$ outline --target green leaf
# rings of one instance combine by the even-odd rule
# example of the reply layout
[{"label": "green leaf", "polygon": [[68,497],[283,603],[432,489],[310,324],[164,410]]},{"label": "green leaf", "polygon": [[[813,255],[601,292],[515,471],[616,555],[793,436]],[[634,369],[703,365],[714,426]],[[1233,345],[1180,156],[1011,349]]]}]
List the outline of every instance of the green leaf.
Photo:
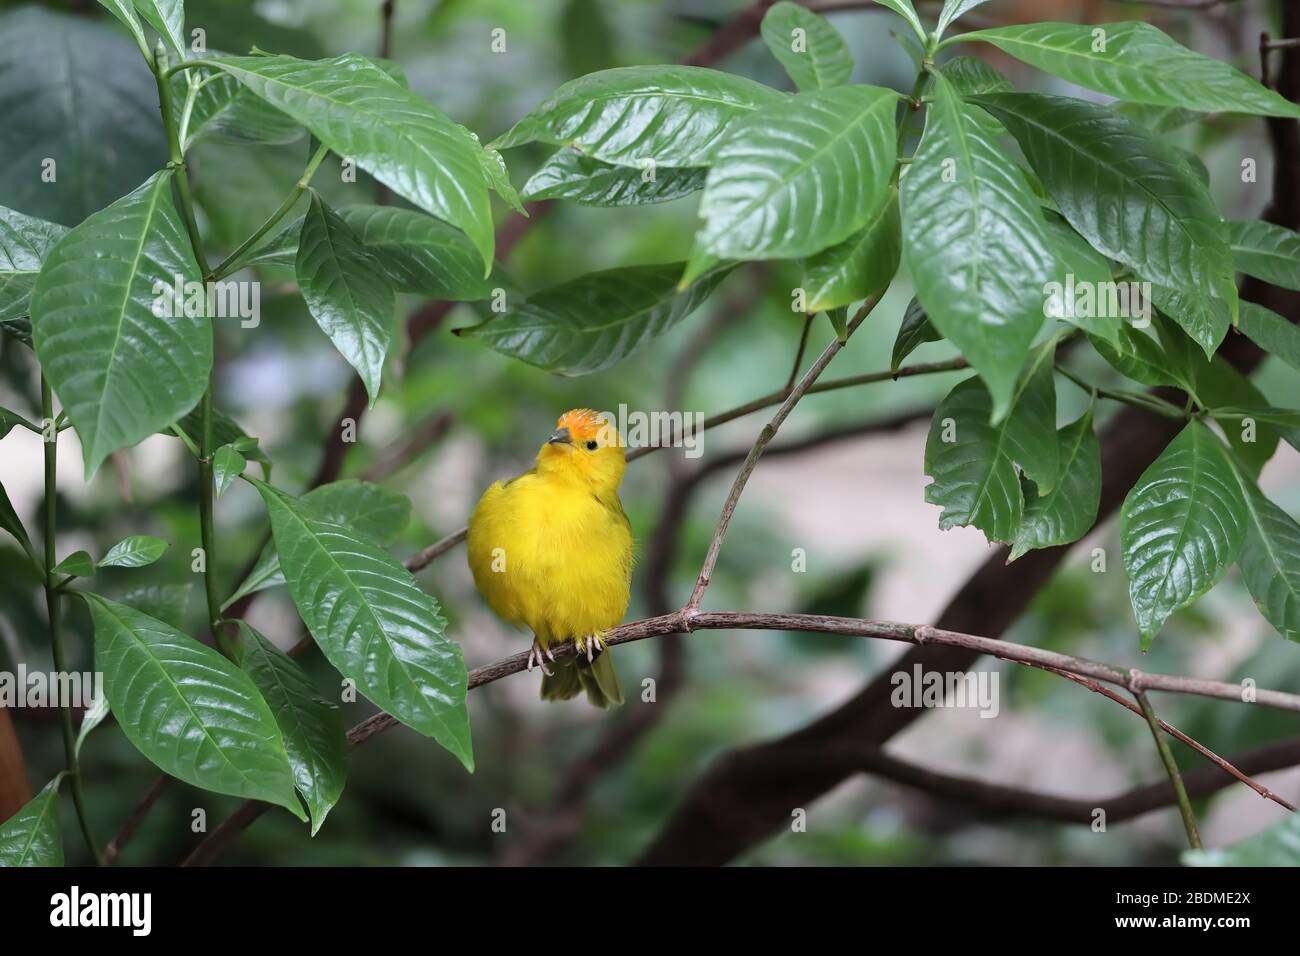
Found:
[{"label": "green leaf", "polygon": [[1285,362],[1293,368],[1300,370],[1300,328],[1271,310],[1250,302],[1242,302],[1239,324],[1240,331],[1263,350]]},{"label": "green leaf", "polygon": [[[392,544],[409,522],[411,503],[405,496],[375,484],[352,479],[346,479],[315,488],[302,496],[301,500],[308,505],[325,521],[347,527],[358,533],[366,535],[383,547]],[[223,609],[247,594],[285,583],[274,542],[268,542],[246,579],[224,605]]]},{"label": "green leaf", "polygon": [[[232,76],[224,74],[214,74],[204,78],[196,94],[185,134],[186,149],[198,142],[207,142],[240,145],[257,144],[282,145],[295,142],[302,137],[304,130],[296,121],[258,97]],[[173,80],[178,99],[186,92],[186,81],[179,73]]]},{"label": "green leaf", "polygon": [[1182,851],[1181,861],[1186,866],[1231,867],[1295,867],[1300,865],[1300,813],[1286,815],[1282,820],[1249,838],[1223,848]]},{"label": "green leaf", "polygon": [[935,327],[960,350],[990,388],[996,420],[1006,414],[1015,385],[1034,338],[1044,322],[1044,288],[1052,278],[1055,261],[1048,243],[1039,203],[985,125],[974,119],[976,110],[963,104],[946,79],[936,74],[925,134],[901,183],[904,259],[916,287],[917,297]]},{"label": "green leaf", "polygon": [[141,61],[139,49],[116,26],[101,19],[59,13],[31,4],[0,14],[0,130],[0,201],[29,215],[73,226],[133,189],[167,161],[154,78]]},{"label": "green leaf", "polygon": [[202,62],[227,72],[267,102],[299,122],[335,153],[352,159],[361,168],[408,201],[464,231],[479,252],[486,276],[492,265],[494,242],[493,222],[479,144],[439,110],[395,81],[380,67],[355,53],[310,62],[287,56],[230,57]]},{"label": "green leaf", "polygon": [[1014,86],[1006,77],[984,61],[971,56],[958,56],[937,66],[938,70],[958,93],[963,97],[986,93],[1014,92]]},{"label": "green leaf", "polygon": [[1057,431],[1059,450],[1059,472],[1055,488],[1042,495],[1035,489],[1027,491],[1022,520],[1016,532],[1009,561],[1013,561],[1030,550],[1074,543],[1092,528],[1098,512],[1101,488],[1100,447],[1093,429],[1093,415],[1091,407],[1082,417]]},{"label": "green leaf", "polygon": [[373,702],[409,726],[434,739],[472,771],[473,763],[466,703],[467,675],[460,648],[445,636],[446,624],[435,601],[418,587],[409,572],[381,548],[347,528],[322,520],[310,506],[261,482],[252,480],[264,499],[291,596],[303,620],[330,662]]},{"label": "green leaf", "polygon": [[848,310],[846,305],[829,309],[825,312],[838,340],[842,343],[847,341],[848,337],[847,322],[848,324]]},{"label": "green leaf", "polygon": [[93,730],[103,722],[110,712],[108,699],[106,695],[101,693],[93,699],[89,708],[85,710],[79,727],[74,745],[74,753],[79,756],[86,739]]},{"label": "green leaf", "polygon": [[243,456],[230,445],[222,445],[215,453],[213,457],[213,478],[216,496],[219,498],[238,477],[244,472],[247,463]]},{"label": "green leaf", "polygon": [[1238,420],[1250,418],[1288,428],[1300,428],[1300,410],[1273,407],[1265,405],[1260,406],[1240,405],[1216,405],[1208,410],[1215,419]]},{"label": "green leaf", "polygon": [[524,186],[524,200],[567,199],[583,205],[604,207],[651,204],[675,200],[703,188],[708,170],[702,167],[666,167],[661,169],[647,165],[642,168],[614,165],[590,158],[573,149],[565,148],[552,155]]},{"label": "green leaf", "polygon": [[926,32],[910,0],[875,0],[875,2],[896,12],[906,20],[919,40],[924,42],[926,38]]},{"label": "green leaf", "polygon": [[876,294],[887,287],[897,271],[901,253],[901,227],[897,188],[890,186],[884,202],[866,225],[843,242],[808,258],[804,263],[804,271],[801,284],[805,291],[807,312],[817,312],[848,305]]},{"label": "green leaf", "polygon": [[[269,459],[257,446],[257,439],[247,435],[236,421],[219,409],[213,408],[213,444],[218,447],[229,444],[237,447],[241,454],[248,458],[269,466]],[[199,444],[202,427],[201,408],[195,407],[192,411],[176,422],[175,426],[185,433],[195,444]]]},{"label": "green leaf", "polygon": [[113,546],[98,563],[99,568],[112,566],[132,568],[144,567],[154,563],[164,554],[169,545],[162,539],[146,535],[135,535],[125,538]]},{"label": "green leaf", "polygon": [[1125,323],[1120,323],[1117,346],[1098,336],[1090,335],[1090,340],[1099,354],[1118,371],[1137,382],[1152,386],[1172,386],[1186,389],[1191,385],[1185,373],[1175,368],[1156,341],[1149,335],[1137,330]]},{"label": "green leaf", "polygon": [[1289,229],[1261,220],[1230,221],[1226,224],[1228,241],[1238,270],[1279,287],[1300,291],[1300,235]]},{"label": "green leaf", "polygon": [[609,368],[666,331],[697,308],[723,278],[726,270],[714,271],[681,293],[676,291],[683,264],[673,263],[665,265],[635,266],[593,273],[530,295],[503,314],[477,326],[455,330],[457,335],[482,341],[495,350],[544,369],[566,375],[583,375]]},{"label": "green leaf", "polygon": [[991,400],[987,387],[976,377],[959,382],[937,408],[932,421],[925,452],[925,472],[935,480],[925,488],[925,501],[943,506],[939,528],[973,525],[983,531],[990,541],[1011,541],[1020,525],[1023,511],[1023,498],[1017,462],[1042,479],[1044,489],[1055,485],[1058,477],[1058,452],[1055,428],[1055,391],[1052,372],[1053,339],[1036,350],[1034,359],[1019,382],[1007,416],[998,425],[990,424]]},{"label": "green leaf", "polygon": [[141,611],[149,616],[163,621],[178,629],[184,629],[193,589],[192,585],[156,584],[135,588],[121,595],[121,603]]},{"label": "green leaf", "polygon": [[785,95],[744,77],[705,68],[686,66],[630,66],[601,71],[567,82],[492,145],[497,148],[511,148],[538,140],[557,146],[571,146],[587,156],[609,163],[638,167],[648,159],[660,167],[707,166],[713,150],[729,124],[761,107],[783,101]]},{"label": "green leaf", "polygon": [[54,572],[80,577],[88,577],[93,575],[95,570],[94,562],[88,553],[83,550],[78,550],[67,556],[54,567]]},{"label": "green leaf", "polygon": [[477,135],[462,127],[479,148],[477,155],[482,172],[489,187],[510,205],[512,209],[526,218],[528,213],[510,179],[503,156],[493,147],[483,147],[479,142]]},{"label": "green leaf", "polygon": [[1084,87],[1132,102],[1163,106],[1179,106],[1202,112],[1223,111],[1300,118],[1299,107],[1227,64],[1187,49],[1151,24],[1129,21],[1102,25],[1050,22],[1002,27],[963,34],[960,40],[985,40],[1028,64]]},{"label": "green leaf", "polygon": [[1290,515],[1267,498],[1243,468],[1239,466],[1233,469],[1245,503],[1246,537],[1238,561],[1244,582],[1261,614],[1285,639],[1300,642],[1300,526]]},{"label": "green leaf", "polygon": [[1196,421],[1189,423],[1140,477],[1121,506],[1120,534],[1124,565],[1129,577],[1130,594],[1144,649],[1150,645],[1172,612],[1188,606],[1217,583],[1242,550],[1246,529],[1243,517],[1246,506],[1228,454],[1221,442],[1203,425]]},{"label": "green leaf", "polygon": [[177,420],[197,404],[206,386],[212,362],[212,329],[206,317],[181,314],[168,319],[155,314],[159,283],[169,290],[178,282],[200,282],[201,275],[180,217],[171,202],[171,172],[166,170],[70,231],[49,253],[34,290],[31,305],[35,349],[42,366],[80,438],[88,478],[111,452],[135,443]]},{"label": "green leaf", "polygon": [[917,299],[914,296],[907,306],[893,345],[891,356],[891,372],[897,372],[905,358],[920,345],[930,342],[938,341],[943,338],[930,322],[928,317]]},{"label": "green leaf", "polygon": [[471,301],[490,297],[497,283],[494,277],[483,278],[475,250],[462,233],[423,213],[389,206],[362,205],[343,208],[337,212],[397,291],[423,295],[443,301]]},{"label": "green leaf", "polygon": [[[1140,278],[1187,294],[1191,305],[1210,311],[1212,298],[1224,299],[1235,318],[1238,303],[1232,255],[1224,238],[1221,219],[1206,188],[1167,147],[1140,126],[1105,107],[1071,98],[1038,94],[985,94],[972,98],[1002,122],[1017,141],[1065,218],[1099,252],[1132,268]],[[1203,322],[1213,324],[1212,314]]]},{"label": "green leaf", "polygon": [[852,56],[842,36],[825,18],[789,0],[782,0],[769,8],[761,23],[761,34],[765,44],[801,91],[831,88],[847,84],[854,68]]},{"label": "green leaf", "polygon": [[30,295],[47,253],[69,231],[65,227],[0,207],[0,320],[9,321],[28,316]]},{"label": "green leaf", "polygon": [[162,36],[166,39],[179,59],[184,59],[186,54],[185,31],[185,14],[183,0],[134,0],[135,10]]},{"label": "green leaf", "polygon": [[22,427],[39,432],[39,428],[26,420],[23,416],[6,408],[0,407],[0,439],[4,438],[14,427]]},{"label": "green leaf", "polygon": [[1119,102],[1110,105],[1116,110],[1125,116],[1137,122],[1152,132],[1163,135],[1175,131],[1201,119],[1200,115],[1196,112],[1177,107],[1163,107],[1140,103]]},{"label": "green leaf", "polygon": [[[1055,259],[1053,279],[1057,286],[1045,291],[1049,298],[1045,307],[1048,317],[1061,319],[1093,335],[1099,336],[1116,348],[1122,348],[1121,327],[1128,323],[1122,315],[1124,302],[1128,302],[1131,313],[1133,297],[1127,295],[1130,286],[1113,281],[1110,263],[1098,253],[1067,223],[1056,214],[1045,214],[1047,238]],[[1111,308],[1110,290],[1115,292],[1115,309]],[[1121,291],[1127,292],[1123,303],[1118,297]]]},{"label": "green leaf", "polygon": [[58,790],[63,774],[60,773],[14,815],[0,827],[0,867],[63,867],[64,859],[58,803]]},{"label": "green leaf", "polygon": [[313,191],[300,236],[295,270],[301,293],[317,323],[357,372],[364,383],[372,406],[378,397],[384,365],[391,340],[395,303],[394,292],[374,258],[370,256],[344,221]]},{"label": "green leaf", "polygon": [[703,273],[706,257],[742,260],[792,258],[810,255],[844,240],[871,221],[886,198],[895,156],[896,129],[893,121],[899,94],[883,88],[858,85],[796,95],[733,123],[714,154],[699,212],[704,223],[698,232],[686,282]]},{"label": "green leaf", "polygon": [[1175,322],[1204,351],[1206,358],[1211,358],[1226,335],[1232,323],[1228,304],[1219,298],[1205,300],[1194,294],[1158,285],[1151,285],[1151,299],[1160,312]]},{"label": "green leaf", "polygon": [[320,695],[312,681],[295,662],[255,629],[240,620],[239,664],[252,680],[269,706],[281,731],[297,788],[309,810],[313,836],[318,832],[328,813],[338,800],[344,787],[347,771],[347,741],[340,709]]},{"label": "green leaf", "polygon": [[986,0],[946,0],[939,16],[936,28],[936,36],[942,37],[951,23],[972,9],[983,4]]},{"label": "green leaf", "polygon": [[[1212,409],[1211,415],[1219,424],[1237,458],[1256,475],[1273,455],[1278,445],[1278,431],[1273,428],[1267,411],[1268,401],[1255,385],[1223,357],[1216,355],[1212,363],[1205,363],[1199,354],[1193,352],[1190,365],[1193,388],[1199,401]],[[1221,407],[1243,407],[1263,410],[1259,416],[1249,416],[1256,420],[1251,429],[1243,419],[1226,417],[1216,410]],[[1285,427],[1300,424],[1283,420],[1281,424]]]},{"label": "green leaf", "polygon": [[34,565],[43,571],[44,565],[37,557],[30,540],[3,486],[0,484],[0,530],[6,531],[17,540]]},{"label": "green leaf", "polygon": [[103,673],[104,688],[119,726],[137,749],[164,772],[194,786],[224,794],[272,802],[305,819],[294,792],[292,774],[282,738],[271,711],[248,676],[215,651],[174,628],[135,609],[89,592],[81,592],[88,604],[95,630],[95,667]]}]

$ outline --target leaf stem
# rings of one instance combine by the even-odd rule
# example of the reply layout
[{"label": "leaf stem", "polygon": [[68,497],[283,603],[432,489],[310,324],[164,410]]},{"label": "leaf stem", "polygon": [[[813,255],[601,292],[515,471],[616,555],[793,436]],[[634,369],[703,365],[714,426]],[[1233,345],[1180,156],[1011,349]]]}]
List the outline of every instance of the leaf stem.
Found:
[{"label": "leaf stem", "polygon": [[312,156],[298,181],[279,206],[256,231],[245,240],[207,275],[208,279],[220,279],[237,269],[243,256],[290,212],[308,186],[317,169],[330,150],[322,143]]},{"label": "leaf stem", "polygon": [[1145,717],[1153,735],[1160,757],[1174,790],[1178,806],[1190,846],[1194,849],[1200,849],[1202,845],[1196,821],[1182,777],[1167,741],[1161,731],[1160,722],[1147,696],[1136,681],[1131,689]]},{"label": "leaf stem", "polygon": [[[62,582],[57,581],[55,572],[57,535],[56,491],[57,483],[57,438],[52,436],[44,442],[45,521],[44,526],[44,584],[53,664],[56,674],[66,673],[66,661],[63,642],[60,587]],[[72,721],[70,701],[63,699],[60,703],[61,724],[66,764],[74,806],[82,834],[96,864],[103,865],[102,856],[88,820]],[[48,379],[41,375],[42,414],[47,421],[53,418],[53,395]]]},{"label": "leaf stem", "polygon": [[1189,416],[1189,412],[1178,407],[1155,396],[1141,393],[1101,388],[1091,384],[1081,378],[1064,366],[1057,364],[1055,370],[1083,390],[1096,396],[1119,402],[1179,420],[1186,420]]}]

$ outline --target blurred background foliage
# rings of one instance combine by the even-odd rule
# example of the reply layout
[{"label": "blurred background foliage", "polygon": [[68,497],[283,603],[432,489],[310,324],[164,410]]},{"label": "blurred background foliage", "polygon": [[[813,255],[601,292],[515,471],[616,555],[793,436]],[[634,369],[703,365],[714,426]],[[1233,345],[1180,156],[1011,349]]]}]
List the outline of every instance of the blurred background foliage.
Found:
[{"label": "blurred background foliage", "polygon": [[[556,829],[555,803],[604,728],[646,707],[663,708],[649,734],[618,762],[597,761],[594,787],[560,840],[537,860],[606,864],[633,860],[704,766],[730,748],[794,729],[848,697],[899,653],[894,646],[823,636],[711,633],[684,638],[685,678],[678,694],[647,704],[638,699],[641,679],[658,675],[660,647],[651,641],[617,650],[630,702],[621,714],[539,704],[534,677],[521,675],[470,695],[478,773],[467,776],[446,752],[400,728],[353,753],[347,791],[318,837],[278,810],[259,821],[224,857],[225,862],[276,864],[419,864],[517,862],[521,842]],[[413,518],[397,548],[403,557],[461,526],[481,488],[526,467],[559,413],[572,406],[719,412],[785,384],[804,319],[789,308],[798,270],[779,263],[737,270],[704,307],[630,362],[581,380],[554,377],[448,333],[475,321],[474,306],[459,306],[413,349],[395,349],[380,401],[364,418],[343,466],[344,477],[375,475],[413,500]],[[930,620],[988,552],[977,531],[937,532],[937,509],[922,503],[925,413],[961,375],[951,373],[811,396],[801,403],[779,443],[917,411],[917,422],[888,434],[853,438],[762,465],[736,517],[707,603],[711,608],[789,610]],[[128,39],[93,2],[5,3],[0,26],[0,204],[71,225],[136,186],[164,161],[153,82]],[[391,52],[415,90],[489,141],[563,81],[605,67],[680,60],[744,5],[736,0],[396,0]],[[857,864],[1172,863],[1183,839],[1173,810],[1100,832],[1048,823],[995,821],[917,792],[863,777],[809,808],[807,833],[784,833],[749,853],[744,862]],[[1055,676],[983,661],[1002,676],[999,718],[943,710],[916,723],[890,747],[929,766],[1063,794],[1105,796],[1161,776],[1147,729],[1129,713]],[[1140,655],[1112,523],[1087,538],[1008,638],[1132,666],[1300,689],[1300,650],[1269,630],[1234,575],[1172,622],[1147,656]],[[288,287],[290,271],[265,270],[260,328],[220,327],[217,404],[261,440],[283,488],[305,488],[339,412],[351,373]],[[176,440],[155,436],[84,483],[73,432],[64,433],[60,478],[61,554],[83,547],[98,553],[127,533],[153,533],[174,543],[163,562],[145,572],[107,569],[96,586],[112,596],[130,592],[198,635],[202,614],[189,554],[198,541],[195,471]],[[665,205],[612,210],[558,204],[530,228],[504,265],[513,283],[528,291],[609,266],[685,259],[699,195]],[[186,0],[189,25],[205,27],[209,48],[242,53],[252,47],[304,56],[380,52],[380,0]],[[303,139],[285,146],[201,145],[190,157],[209,245],[224,253],[257,226],[299,177],[309,147]],[[1232,7],[1203,15],[1089,0],[999,0],[970,15],[972,24],[1149,17],[1188,45],[1259,73],[1253,47],[1266,22]],[[1219,115],[1169,134],[1206,162],[1220,206],[1233,219],[1259,215],[1271,188],[1269,153],[1260,120]],[[668,450],[630,468],[622,496],[643,554],[678,489],[671,478],[749,443],[763,419],[756,415],[706,435],[701,461]],[[93,824],[106,840],[157,776],[111,724],[97,732],[83,756]],[[458,549],[418,575],[442,603],[472,667],[522,649],[526,638],[496,623],[474,591]],[[0,667],[49,668],[37,582],[8,538],[0,542]],[[1163,702],[1163,716],[1223,755],[1294,734],[1295,719],[1278,712],[1187,698]],[[191,811],[203,807],[211,829],[236,803],[174,783],[120,858],[125,864],[177,861],[195,844]],[[882,9],[833,14],[856,56],[855,81],[909,89],[915,68],[891,35],[902,23]],[[663,585],[674,607],[687,596],[732,472],[720,468],[691,496]],[[218,573],[231,589],[267,531],[256,493],[241,485],[220,500]],[[829,372],[838,376],[888,368],[890,345],[912,290],[901,280]],[[1236,786],[1198,808],[1210,846],[1245,836],[1279,819],[1280,810]],[[26,521],[41,508],[39,445],[19,429],[0,442],[0,478]],[[52,713],[14,712],[35,788],[61,768],[57,725]],[[28,412],[39,406],[31,354],[7,341],[0,349],[0,403]],[[1293,514],[1300,510],[1300,461],[1285,444],[1264,476],[1266,490]],[[261,596],[250,619],[284,647],[300,635],[283,589]],[[752,42],[716,65],[786,89],[789,81],[759,42]],[[374,201],[373,182],[344,183],[332,159],[314,181],[334,206]],[[85,162],[61,167],[59,189],[38,182],[27,160],[45,155],[52,139]],[[1295,405],[1296,376],[1274,359],[1255,378],[1273,403]],[[1060,89],[1060,85],[993,53],[995,63],[1022,89]],[[73,666],[89,668],[89,620],[72,601]],[[516,187],[541,163],[545,152],[533,146],[506,155]],[[655,612],[643,559],[630,619]],[[314,652],[303,663],[324,689],[338,678]],[[1061,421],[1083,410],[1080,392],[1061,385]],[[1297,799],[1300,777],[1294,772],[1266,779],[1282,795]],[[438,435],[409,462],[400,453],[413,435]],[[1258,182],[1241,182],[1242,157],[1258,159]],[[922,346],[915,361],[949,356],[941,343]],[[1111,556],[1106,574],[1090,570],[1092,548]],[[494,28],[506,30],[506,53],[488,52]],[[809,348],[819,350],[831,333],[819,318]],[[365,702],[345,705],[349,725],[371,711]],[[791,572],[793,548],[806,552],[807,571]],[[489,827],[495,809],[507,811],[507,833]],[[1116,377],[1100,363],[1086,372],[1099,383]],[[85,853],[70,835],[69,861]],[[1200,758],[1176,746],[1186,767]]]}]

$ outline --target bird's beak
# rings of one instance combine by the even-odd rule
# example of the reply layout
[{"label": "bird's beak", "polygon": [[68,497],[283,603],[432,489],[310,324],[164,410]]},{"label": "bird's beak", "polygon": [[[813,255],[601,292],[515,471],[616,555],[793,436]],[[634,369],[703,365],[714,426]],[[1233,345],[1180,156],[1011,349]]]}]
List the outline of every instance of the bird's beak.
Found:
[{"label": "bird's beak", "polygon": [[553,432],[547,440],[548,444],[556,443],[569,444],[573,443],[568,427],[560,428]]}]

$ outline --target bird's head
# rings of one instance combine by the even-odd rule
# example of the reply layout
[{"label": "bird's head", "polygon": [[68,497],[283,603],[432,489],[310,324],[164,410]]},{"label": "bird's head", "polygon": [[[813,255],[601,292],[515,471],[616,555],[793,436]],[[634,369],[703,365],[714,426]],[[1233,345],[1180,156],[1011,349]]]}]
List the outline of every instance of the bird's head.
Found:
[{"label": "bird's head", "polygon": [[563,414],[556,423],[556,428],[538,453],[537,466],[540,473],[587,481],[597,492],[613,492],[619,487],[625,468],[625,454],[622,441],[615,427],[604,417],[589,409],[573,409]]}]

